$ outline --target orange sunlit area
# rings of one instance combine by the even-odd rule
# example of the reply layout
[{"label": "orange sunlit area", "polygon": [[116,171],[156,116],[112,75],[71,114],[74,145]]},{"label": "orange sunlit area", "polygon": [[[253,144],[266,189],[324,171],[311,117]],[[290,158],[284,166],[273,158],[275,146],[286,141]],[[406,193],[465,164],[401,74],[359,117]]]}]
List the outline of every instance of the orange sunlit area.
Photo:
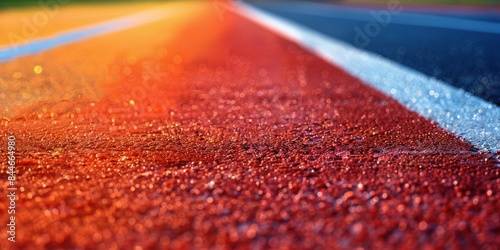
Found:
[{"label": "orange sunlit area", "polygon": [[[94,11],[91,6],[85,6],[83,12],[77,5],[59,10],[62,16],[70,19],[64,23],[59,20],[50,25],[40,28],[39,36],[26,42],[59,34],[66,31],[64,25],[80,27],[124,15],[142,11],[163,9],[163,13],[154,13],[158,15],[163,14],[168,17],[157,22],[139,27],[117,32],[111,36],[100,36],[52,50],[45,53],[30,55],[3,64],[0,74],[7,77],[2,78],[2,85],[5,90],[1,97],[5,102],[7,97],[15,99],[2,108],[2,114],[11,117],[17,115],[47,115],[60,112],[56,107],[60,106],[61,101],[92,102],[98,101],[110,91],[114,93],[127,93],[132,100],[132,94],[143,95],[155,95],[147,85],[157,85],[143,81],[151,81],[149,74],[153,74],[156,79],[180,71],[174,67],[182,68],[194,60],[203,60],[203,53],[207,54],[205,46],[190,46],[194,43],[205,43],[217,36],[219,19],[207,3],[197,2],[173,2],[157,6],[150,4],[135,4],[96,6]],[[191,23],[194,17],[200,18],[207,15],[208,25],[201,28]],[[179,39],[185,33],[193,29],[204,30],[186,39]],[[9,34],[15,31],[20,25],[14,25],[5,32]],[[82,19],[73,17],[83,13],[91,13]],[[27,10],[17,13],[22,18]],[[132,85],[136,87],[133,92]]]},{"label": "orange sunlit area", "polygon": [[[126,170],[137,166],[142,171],[150,172],[149,165],[162,162],[183,161],[182,152],[168,152],[149,158],[143,158],[149,149],[138,146],[118,146],[113,143],[104,148],[95,144],[105,143],[136,134],[151,135],[145,129],[161,132],[160,128],[176,124],[169,122],[183,103],[178,102],[193,96],[193,88],[208,76],[214,85],[221,81],[229,58],[224,44],[216,41],[231,24],[229,16],[222,19],[211,3],[197,2],[139,3],[62,6],[48,22],[33,29],[24,22],[32,15],[35,21],[41,8],[30,8],[4,11],[1,17],[9,21],[2,25],[2,47],[11,48],[58,36],[62,34],[137,13],[146,13],[145,19],[158,14],[158,20],[138,26],[64,45],[43,52],[23,56],[2,63],[0,70],[0,100],[2,133],[16,134],[19,154],[17,182],[23,186],[19,193],[21,211],[17,213],[16,221],[24,229],[17,232],[15,245],[4,239],[0,241],[0,249],[33,249],[76,246],[88,248],[102,241],[106,249],[129,246],[121,237],[128,237],[129,230],[136,230],[129,214],[113,215],[115,209],[142,204],[142,194],[135,200],[122,201],[113,195],[112,187],[119,188],[124,196],[143,188],[153,195],[169,195],[161,190],[170,186],[126,183],[137,178]],[[140,227],[150,226],[152,216],[135,219],[146,223]],[[141,242],[149,239],[145,234],[135,240]],[[1,213],[0,219],[7,222],[8,214]],[[168,246],[169,237],[158,239]],[[94,201],[95,196],[108,193],[107,198],[101,197]],[[7,211],[3,196],[0,208]],[[99,231],[99,225],[106,225],[104,231]],[[183,223],[184,218],[172,224]],[[125,164],[125,169],[115,164]],[[162,132],[162,136],[174,136]],[[167,203],[158,203],[159,208]],[[112,186],[101,186],[107,182]],[[108,182],[107,177],[115,181]]]}]

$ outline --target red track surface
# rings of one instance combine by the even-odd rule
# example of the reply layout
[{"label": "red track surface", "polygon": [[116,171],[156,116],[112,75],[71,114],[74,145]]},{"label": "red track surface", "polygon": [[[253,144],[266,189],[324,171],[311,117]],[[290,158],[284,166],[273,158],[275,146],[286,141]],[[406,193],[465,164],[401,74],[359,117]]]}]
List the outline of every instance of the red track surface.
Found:
[{"label": "red track surface", "polygon": [[[83,100],[46,105],[53,117],[27,113],[2,123],[2,133],[17,135],[21,159],[18,164],[20,186],[18,240],[14,245],[2,239],[0,249],[81,248],[124,249],[139,245],[144,249],[164,248],[183,249],[191,247],[222,249],[227,248],[353,248],[407,249],[411,248],[498,249],[500,229],[500,170],[489,155],[477,152],[472,146],[327,63],[289,42],[240,17],[227,13],[221,22],[211,9],[186,26],[181,38],[193,37],[163,45],[168,54],[162,58],[139,58],[138,62],[151,59],[162,72],[161,81],[146,82],[144,89],[136,93],[136,81],[145,73],[143,68],[124,64],[124,57],[108,68],[130,67],[132,74],[101,86],[106,91],[101,99],[91,105]],[[205,33],[209,26],[213,38],[199,39],[191,35]],[[6,196],[0,196],[0,211],[6,211]],[[1,221],[7,221],[5,213],[1,213]]]}]

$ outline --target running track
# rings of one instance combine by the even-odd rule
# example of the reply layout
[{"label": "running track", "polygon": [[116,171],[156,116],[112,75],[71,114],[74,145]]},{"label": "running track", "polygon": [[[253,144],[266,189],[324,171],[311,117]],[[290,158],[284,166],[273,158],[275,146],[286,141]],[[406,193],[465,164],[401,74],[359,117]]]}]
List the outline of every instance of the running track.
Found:
[{"label": "running track", "polygon": [[[499,168],[492,152],[480,150],[462,138],[449,132],[378,90],[292,41],[248,19],[250,9],[236,13],[225,12],[221,20],[210,3],[166,6],[164,12],[180,14],[66,44],[3,62],[1,68],[3,95],[2,143],[6,145],[7,135],[13,134],[17,137],[19,191],[16,244],[1,239],[1,249],[79,248],[90,249],[218,248],[385,248],[404,249],[432,247],[494,249],[499,246]],[[0,211],[6,211],[7,197],[1,196]],[[40,75],[32,72],[33,65],[43,65]],[[0,218],[7,222],[7,214],[2,212]]]}]

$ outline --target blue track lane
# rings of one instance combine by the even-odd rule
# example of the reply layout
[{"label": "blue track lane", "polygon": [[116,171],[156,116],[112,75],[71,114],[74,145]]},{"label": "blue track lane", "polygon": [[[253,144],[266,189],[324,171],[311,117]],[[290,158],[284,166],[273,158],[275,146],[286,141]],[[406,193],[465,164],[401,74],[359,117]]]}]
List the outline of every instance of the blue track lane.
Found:
[{"label": "blue track lane", "polygon": [[487,101],[500,105],[500,24],[498,17],[491,13],[482,16],[475,13],[446,13],[446,15],[438,15],[434,12],[430,13],[420,13],[410,12],[408,7],[401,5],[391,13],[385,4],[379,9],[374,9],[351,7],[329,4],[299,2],[287,3],[283,2],[267,3],[251,3],[261,9],[283,17],[306,26],[329,36],[363,49],[380,55],[452,85],[463,89]]}]

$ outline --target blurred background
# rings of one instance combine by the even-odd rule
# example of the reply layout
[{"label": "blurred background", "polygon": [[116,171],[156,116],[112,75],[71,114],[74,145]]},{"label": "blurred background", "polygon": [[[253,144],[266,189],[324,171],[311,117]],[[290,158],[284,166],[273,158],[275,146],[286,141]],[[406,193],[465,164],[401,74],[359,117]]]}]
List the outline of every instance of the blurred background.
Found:
[{"label": "blurred background", "polygon": [[[87,3],[92,4],[106,2],[161,2],[172,1],[170,0],[40,0],[4,0],[0,2],[0,8],[14,8],[31,6],[35,6],[42,2],[48,3],[52,1],[56,1],[61,4],[66,3]],[[499,4],[500,2],[499,0],[399,0],[398,2],[405,4],[458,4],[487,5],[492,5]],[[313,2],[336,3],[342,3],[346,4],[353,3],[386,3],[390,1],[384,0],[308,0],[300,0],[306,2]],[[299,2],[296,0],[270,0],[266,1],[258,0],[246,0],[246,2]]]}]

